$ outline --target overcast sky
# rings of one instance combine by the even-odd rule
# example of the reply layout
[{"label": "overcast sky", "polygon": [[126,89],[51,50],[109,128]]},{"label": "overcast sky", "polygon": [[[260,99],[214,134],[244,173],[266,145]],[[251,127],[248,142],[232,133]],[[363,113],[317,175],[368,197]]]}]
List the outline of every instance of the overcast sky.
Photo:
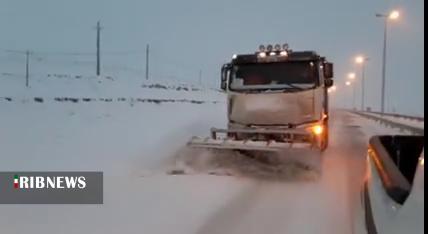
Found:
[{"label": "overcast sky", "polygon": [[[352,59],[357,54],[364,54],[371,58],[367,65],[367,91],[366,102],[375,109],[379,109],[380,97],[382,42],[383,38],[383,22],[374,16],[376,12],[385,12],[396,8],[401,11],[402,17],[399,21],[392,23],[389,30],[387,77],[387,107],[390,112],[394,107],[397,112],[423,115],[424,79],[423,55],[424,47],[424,0],[298,0],[294,1],[276,0],[253,1],[247,0],[220,0],[212,1],[190,0],[175,1],[157,0],[0,0],[0,49],[29,49],[42,52],[95,52],[95,32],[93,28],[99,19],[102,23],[102,47],[106,57],[116,57],[120,61],[120,65],[143,73],[145,44],[150,43],[152,58],[152,68],[151,75],[193,80],[197,79],[199,70],[203,70],[203,79],[208,83],[218,83],[220,65],[230,60],[232,54],[252,52],[262,43],[278,43],[288,42],[293,50],[315,50],[335,63],[337,90],[333,97],[335,105],[347,105],[351,102],[349,89],[345,91],[344,82],[347,71],[357,71]],[[130,52],[122,54],[107,54],[110,52]]]}]

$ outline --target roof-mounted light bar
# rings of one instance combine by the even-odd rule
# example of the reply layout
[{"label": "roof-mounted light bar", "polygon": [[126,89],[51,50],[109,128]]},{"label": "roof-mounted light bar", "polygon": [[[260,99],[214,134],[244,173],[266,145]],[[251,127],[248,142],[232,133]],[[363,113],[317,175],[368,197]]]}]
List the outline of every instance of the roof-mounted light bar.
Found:
[{"label": "roof-mounted light bar", "polygon": [[284,51],[288,51],[289,50],[289,46],[286,42],[285,44],[283,44],[282,48]]},{"label": "roof-mounted light bar", "polygon": [[282,56],[288,56],[288,52],[284,50],[285,51],[281,51],[279,55]]},{"label": "roof-mounted light bar", "polygon": [[287,43],[286,43],[281,46],[280,44],[275,44],[274,46],[270,44],[266,45],[268,46],[262,45],[259,46],[259,50],[257,53],[258,57],[263,58],[265,58],[267,55],[272,56],[279,56],[283,57],[284,56],[288,56],[290,52],[289,47]]}]

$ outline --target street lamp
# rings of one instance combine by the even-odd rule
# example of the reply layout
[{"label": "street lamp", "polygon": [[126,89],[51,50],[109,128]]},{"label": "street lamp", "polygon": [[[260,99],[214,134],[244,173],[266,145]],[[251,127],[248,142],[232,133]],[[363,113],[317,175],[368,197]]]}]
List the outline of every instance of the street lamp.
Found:
[{"label": "street lamp", "polygon": [[358,64],[360,64],[364,63],[364,57],[362,56],[358,56],[355,58],[355,62]]},{"label": "street lamp", "polygon": [[354,80],[356,78],[356,74],[352,72],[348,74],[348,77],[350,80]]},{"label": "street lamp", "polygon": [[360,55],[355,58],[355,62],[360,65],[361,65],[362,69],[361,75],[362,73],[361,82],[362,91],[361,98],[361,111],[364,111],[365,92],[365,64],[369,59],[370,58]]},{"label": "street lamp", "polygon": [[385,89],[386,69],[386,57],[387,51],[386,53],[387,47],[387,37],[388,21],[391,20],[397,20],[400,16],[400,15],[399,11],[395,10],[393,11],[392,11],[388,14],[376,14],[376,17],[385,19],[384,20],[384,32],[383,51],[382,72],[382,80],[381,101],[381,113],[384,113],[385,107]]},{"label": "street lamp", "polygon": [[[345,84],[345,85],[349,87],[350,86],[352,86],[353,93],[352,96],[352,109],[355,110],[355,85],[354,83],[350,81],[346,81]],[[349,75],[348,78],[350,78]]]},{"label": "street lamp", "polygon": [[393,11],[389,14],[388,18],[392,20],[398,19],[400,15],[399,11],[395,10]]}]

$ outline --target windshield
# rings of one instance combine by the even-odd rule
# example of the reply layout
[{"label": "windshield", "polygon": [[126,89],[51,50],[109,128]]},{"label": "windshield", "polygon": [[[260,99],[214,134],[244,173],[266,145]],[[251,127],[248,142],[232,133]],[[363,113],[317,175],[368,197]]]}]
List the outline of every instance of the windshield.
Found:
[{"label": "windshield", "polygon": [[267,63],[259,64],[245,64],[233,66],[230,76],[231,80],[230,85],[230,90],[249,90],[253,89],[264,90],[291,89],[296,90],[309,89],[315,87],[318,83],[318,70],[314,62],[306,62]]}]

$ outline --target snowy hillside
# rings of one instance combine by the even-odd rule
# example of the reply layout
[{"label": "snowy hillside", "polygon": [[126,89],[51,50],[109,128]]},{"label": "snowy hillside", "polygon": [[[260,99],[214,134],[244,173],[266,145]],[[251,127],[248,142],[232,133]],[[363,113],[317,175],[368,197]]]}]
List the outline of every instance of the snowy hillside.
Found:
[{"label": "snowy hillside", "polygon": [[53,99],[56,97],[66,97],[82,99],[87,98],[120,100],[125,99],[183,99],[199,101],[209,101],[213,102],[222,100],[223,95],[218,90],[200,85],[195,85],[182,82],[167,80],[138,80],[134,77],[122,77],[102,76],[98,77],[94,76],[73,75],[67,74],[59,74],[31,75],[30,87],[25,87],[25,77],[7,73],[0,73],[0,99],[10,98],[19,100],[25,98],[30,98],[39,97],[47,99]]}]

